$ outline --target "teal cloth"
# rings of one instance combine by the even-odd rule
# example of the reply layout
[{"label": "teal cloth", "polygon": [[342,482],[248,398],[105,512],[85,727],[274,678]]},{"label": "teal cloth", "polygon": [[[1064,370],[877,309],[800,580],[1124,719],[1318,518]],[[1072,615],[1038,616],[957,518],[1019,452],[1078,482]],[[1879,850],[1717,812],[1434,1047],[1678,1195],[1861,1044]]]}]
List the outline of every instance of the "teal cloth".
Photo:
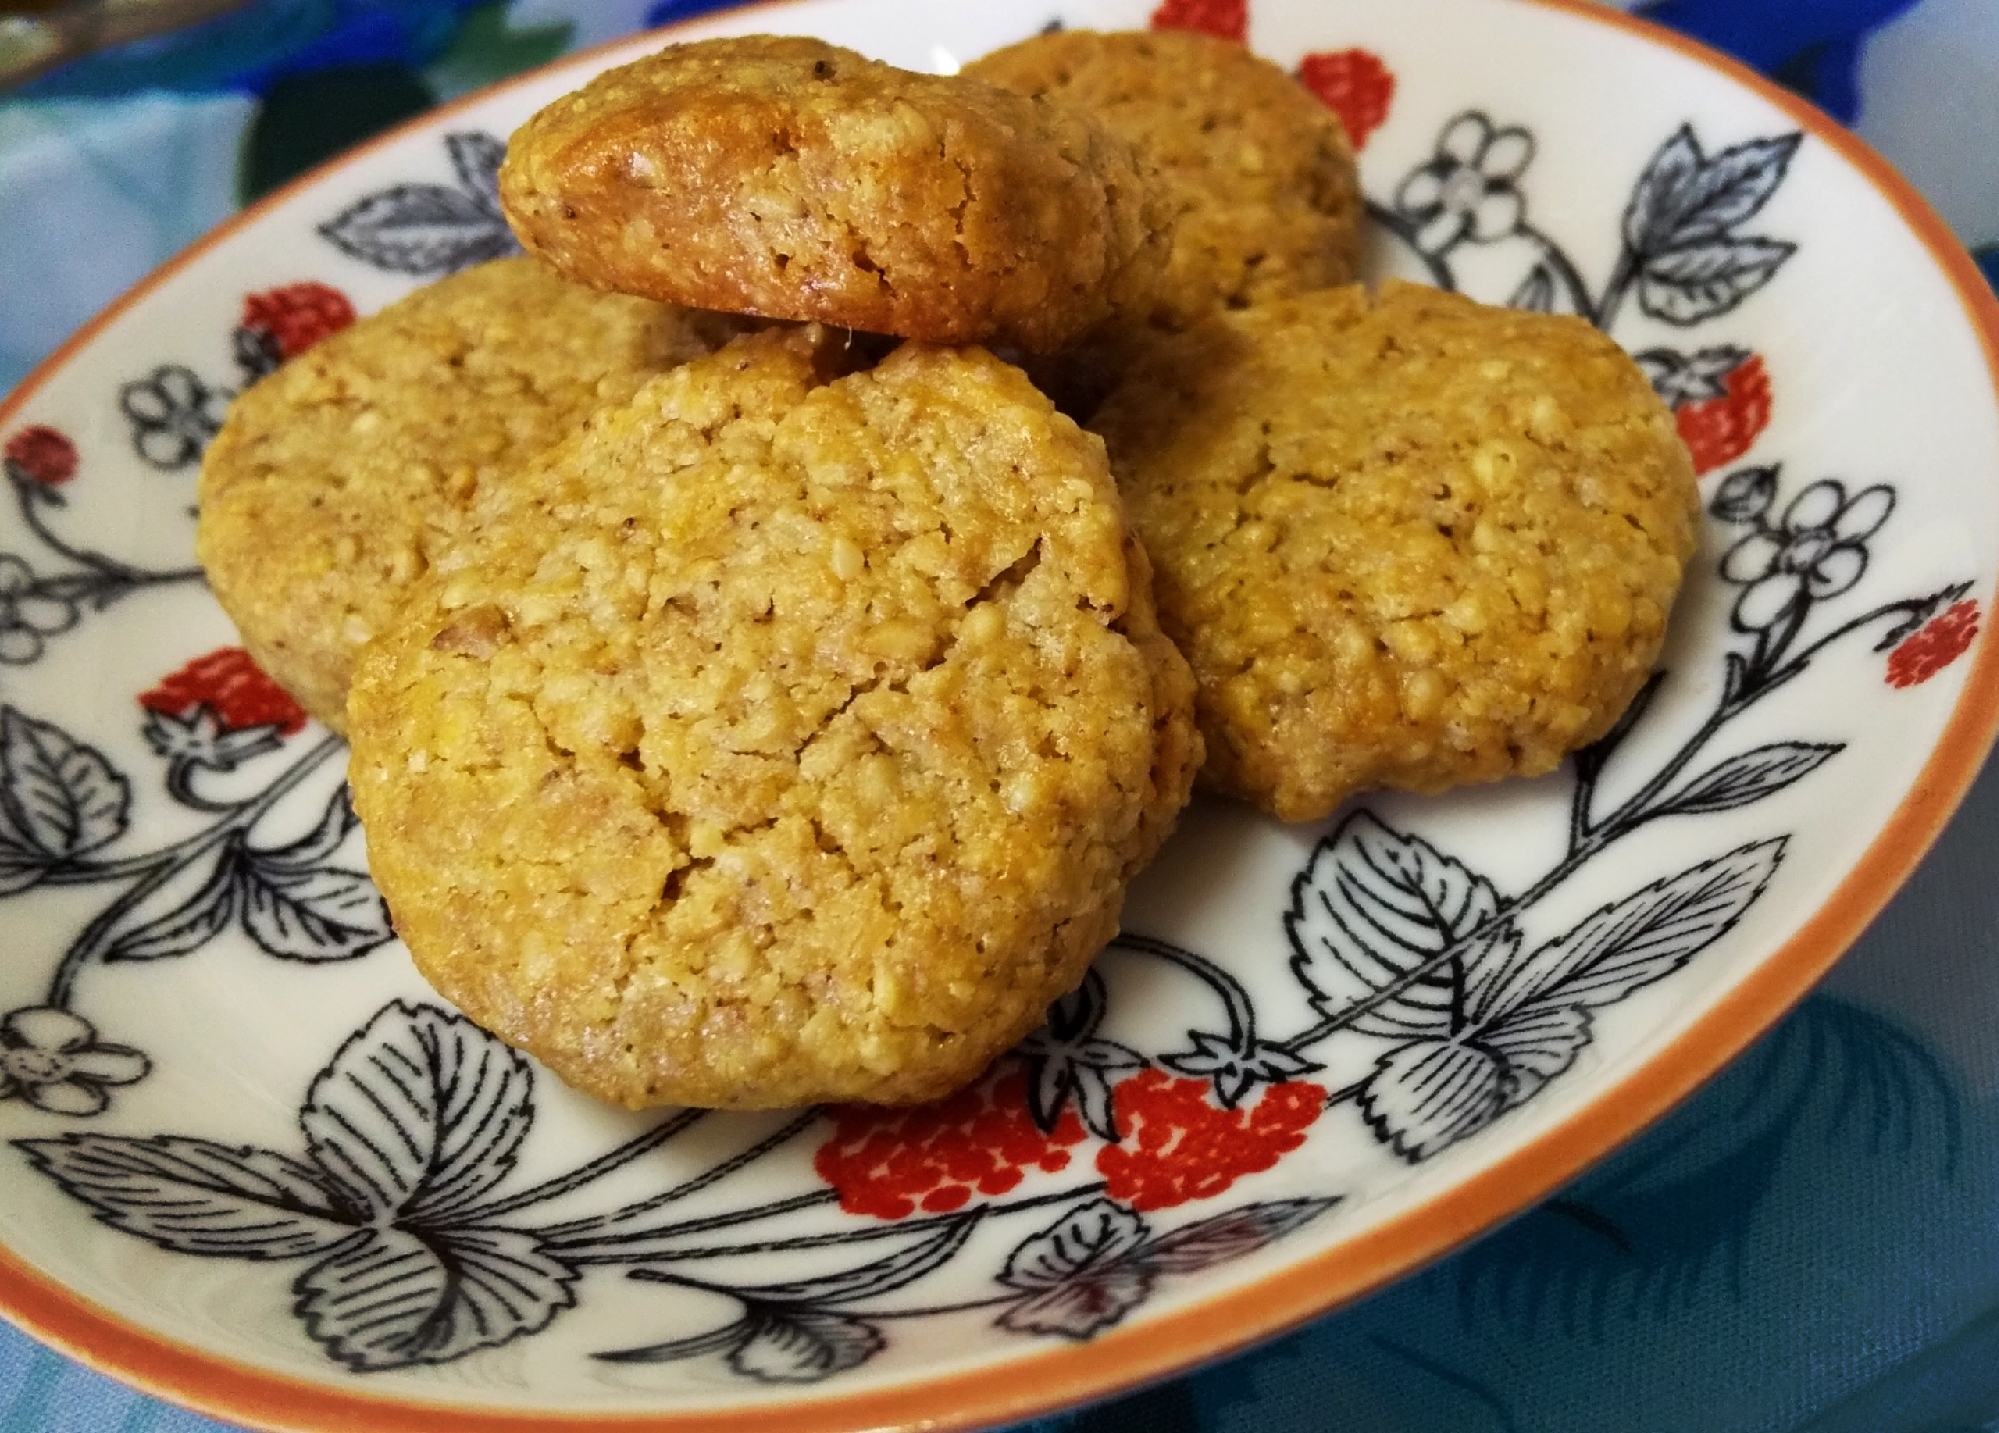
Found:
[{"label": "teal cloth", "polygon": [[[1660,1125],[1515,1222],[1388,1290],[1245,1354],[1151,1388],[1026,1426],[1035,1433],[1962,1433],[1999,1429],[1999,959],[1999,770],[1987,769],[1935,851],[1818,993]],[[0,100],[0,226],[9,260],[0,291],[0,391],[121,290],[254,195],[346,145],[435,101],[574,47],[710,5],[538,0],[513,6],[328,0],[259,0],[192,35],[150,41],[73,65]],[[1870,98],[1867,38],[1881,25],[1935,28],[1968,8],[1958,0],[1849,5],[1742,0],[1721,8],[1677,1],[1653,6],[1655,16],[1725,44],[1867,128]],[[194,1433],[228,1426],[130,1391],[0,1324],[0,1433]],[[1996,277],[1999,235],[1915,154],[1890,154],[1923,183]],[[81,231],[62,216],[98,215]]]}]

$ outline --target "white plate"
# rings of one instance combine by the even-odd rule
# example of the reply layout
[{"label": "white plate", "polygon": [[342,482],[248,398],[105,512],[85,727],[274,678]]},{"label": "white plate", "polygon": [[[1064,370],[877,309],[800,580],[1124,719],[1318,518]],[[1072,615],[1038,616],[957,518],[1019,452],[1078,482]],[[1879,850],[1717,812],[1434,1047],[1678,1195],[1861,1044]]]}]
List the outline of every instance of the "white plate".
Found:
[{"label": "white plate", "polygon": [[[919,1115],[630,1118],[577,1096],[439,1006],[389,935],[340,796],[341,750],[229,657],[235,636],[191,571],[193,463],[227,396],[283,350],[507,242],[490,189],[501,137],[534,109],[656,38],[583,56],[435,114],[296,184],[168,267],[81,335],[0,409],[13,505],[0,539],[0,890],[8,926],[0,1005],[0,1307],[55,1344],[152,1389],[240,1421],[315,1429],[678,1428],[964,1426],[1019,1417],[1187,1366],[1358,1295],[1526,1205],[1667,1108],[1793,1002],[1889,895],[1970,781],[1999,721],[1999,661],[1984,636],[1999,559],[1999,427],[1990,296],[1937,221],[1881,163],[1822,118],[1728,65],[1606,10],[1514,0],[1254,0],[1249,42],[1314,79],[1360,133],[1378,269],[1594,316],[1649,365],[1705,466],[1710,516],[1655,689],[1622,737],[1556,776],[1437,799],[1368,798],[1321,827],[1285,828],[1231,805],[1201,804],[1129,902],[1126,935],[1045,1030],[967,1097]],[[824,0],[744,11],[678,31],[806,30],[918,69],[964,59],[1045,25],[1142,26],[1142,0],[943,8],[927,0]]]}]

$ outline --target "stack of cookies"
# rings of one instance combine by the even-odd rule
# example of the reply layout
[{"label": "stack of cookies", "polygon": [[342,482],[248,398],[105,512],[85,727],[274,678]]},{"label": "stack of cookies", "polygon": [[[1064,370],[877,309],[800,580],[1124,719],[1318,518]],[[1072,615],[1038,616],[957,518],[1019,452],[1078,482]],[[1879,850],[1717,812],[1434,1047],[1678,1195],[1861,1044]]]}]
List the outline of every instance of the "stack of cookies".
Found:
[{"label": "stack of cookies", "polygon": [[469,1016],[587,1091],[621,1104],[759,1108],[835,1100],[918,1103],[959,1087],[1034,1026],[1115,932],[1124,889],[1167,837],[1196,780],[1290,819],[1318,818],[1370,785],[1432,789],[1547,767],[1615,721],[1653,659],[1693,536],[1692,472],[1663,407],[1617,348],[1580,322],[1487,309],[1425,289],[1352,287],[1361,241],[1353,158],[1335,118],[1273,65],[1194,33],[1040,35],[947,78],[907,73],[814,40],[763,36],[678,46],[602,76],[533,117],[511,141],[500,191],[527,255],[458,274],[313,347],[240,397],[203,464],[199,553],[252,655],[352,744],[351,779],[376,878],[421,971]]}]

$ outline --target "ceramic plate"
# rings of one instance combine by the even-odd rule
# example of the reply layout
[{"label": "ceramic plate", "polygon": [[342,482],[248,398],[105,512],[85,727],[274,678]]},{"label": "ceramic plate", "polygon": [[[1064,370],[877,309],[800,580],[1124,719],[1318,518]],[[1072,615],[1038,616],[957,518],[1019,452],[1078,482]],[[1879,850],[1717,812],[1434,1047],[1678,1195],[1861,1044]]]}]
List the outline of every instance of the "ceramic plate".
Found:
[{"label": "ceramic plate", "polygon": [[[1658,675],[1618,731],[1555,776],[1436,799],[1369,797],[1320,826],[1284,827],[1227,804],[1201,803],[1129,900],[1125,933],[1037,1034],[966,1094],[920,1112],[627,1116],[577,1096],[440,1005],[394,942],[341,790],[344,751],[247,663],[191,564],[193,473],[230,395],[300,348],[425,280],[511,248],[493,196],[503,137],[531,111],[656,38],[585,56],[438,113],[299,183],[181,259],[92,326],[0,409],[10,511],[0,538],[0,1305],[47,1339],[126,1378],[241,1422],[321,1429],[960,1427],[1019,1417],[1185,1367],[1356,1296],[1526,1205],[1667,1108],[1794,1001],[1888,896],[1969,783],[1999,718],[1999,664],[1985,635],[1999,555],[1999,447],[1990,298],[1934,217],[1882,165],[1823,119],[1745,75],[1605,10],[1509,0],[1250,0],[1246,36],[1338,110],[1359,143],[1376,269],[1595,320],[1639,356],[1703,469],[1707,525]],[[942,7],[925,0],[763,6],[680,31],[807,30],[916,69],[945,66],[1048,25],[1144,26],[1145,0]],[[1170,1],[1160,17],[1231,29],[1242,5]]]}]

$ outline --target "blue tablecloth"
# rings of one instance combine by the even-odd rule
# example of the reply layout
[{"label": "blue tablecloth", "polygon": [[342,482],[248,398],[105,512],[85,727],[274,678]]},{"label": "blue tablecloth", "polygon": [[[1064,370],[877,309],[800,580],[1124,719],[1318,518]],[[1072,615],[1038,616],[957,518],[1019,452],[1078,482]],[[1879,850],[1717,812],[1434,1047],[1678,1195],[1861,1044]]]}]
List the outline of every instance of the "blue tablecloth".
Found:
[{"label": "blue tablecloth", "polygon": [[[1157,1387],[1034,1425],[1037,1433],[1321,1433],[1332,1428],[1397,1433],[1946,1433],[1999,1428],[1999,868],[1999,769],[1988,768],[1933,854],[1817,994],[1664,1123],[1530,1213],[1431,1269],[1260,1349]],[[582,0],[255,0],[193,31],[141,41],[56,68],[0,97],[0,392],[130,283],[250,199],[361,138],[443,99],[567,51],[712,5]],[[1995,277],[1999,247],[1999,5],[1983,0],[1660,0],[1646,12],[1746,58],[1855,126],[1917,182]],[[180,1433],[226,1426],[131,1392],[0,1325],[0,1433]],[[94,239],[79,253],[74,217]]]}]

